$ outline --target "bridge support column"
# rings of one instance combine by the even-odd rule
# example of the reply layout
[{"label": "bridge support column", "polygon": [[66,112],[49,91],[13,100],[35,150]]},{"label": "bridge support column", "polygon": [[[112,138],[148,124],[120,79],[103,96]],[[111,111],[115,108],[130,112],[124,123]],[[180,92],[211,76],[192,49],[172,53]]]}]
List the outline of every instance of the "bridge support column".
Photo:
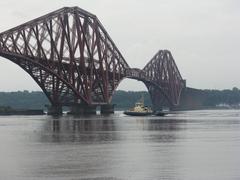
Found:
[{"label": "bridge support column", "polygon": [[100,108],[101,114],[113,114],[114,112],[114,106],[116,105],[112,104],[104,104],[106,105],[101,105],[101,110]]},{"label": "bridge support column", "polygon": [[96,106],[94,105],[76,104],[72,106],[71,105],[71,109],[69,113],[67,114],[78,115],[85,115],[96,114]]},{"label": "bridge support column", "polygon": [[47,114],[50,115],[62,115],[63,111],[62,113],[62,106],[60,105],[50,105],[52,106],[48,106],[47,109],[48,109]]}]

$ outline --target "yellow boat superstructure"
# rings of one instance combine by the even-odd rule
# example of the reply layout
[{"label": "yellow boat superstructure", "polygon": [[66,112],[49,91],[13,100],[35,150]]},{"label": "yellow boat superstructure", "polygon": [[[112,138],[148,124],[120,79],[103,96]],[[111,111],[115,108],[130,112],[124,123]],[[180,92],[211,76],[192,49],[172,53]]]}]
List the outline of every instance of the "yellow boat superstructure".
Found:
[{"label": "yellow boat superstructure", "polygon": [[154,112],[150,109],[152,108],[146,107],[144,104],[144,102],[143,95],[139,102],[136,102],[134,107],[126,111],[124,111],[124,114],[128,115],[137,116],[141,116],[150,115]]}]

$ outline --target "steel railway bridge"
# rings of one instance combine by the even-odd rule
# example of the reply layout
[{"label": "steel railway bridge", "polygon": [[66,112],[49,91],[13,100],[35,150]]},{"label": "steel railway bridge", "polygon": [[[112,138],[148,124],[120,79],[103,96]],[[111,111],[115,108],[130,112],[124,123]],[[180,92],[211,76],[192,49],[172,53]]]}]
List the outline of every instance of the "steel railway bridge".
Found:
[{"label": "steel railway bridge", "polygon": [[181,93],[185,86],[185,82],[182,78],[170,51],[166,50],[159,50],[143,69],[130,68],[128,64],[101,23],[96,16],[78,7],[65,7],[56,11],[43,16],[1,33],[0,34],[0,55],[18,65],[32,77],[46,95],[50,101],[49,114],[58,114],[62,112],[62,106],[70,106],[72,113],[80,114],[85,113],[96,113],[96,106],[101,106],[102,113],[109,113],[113,112],[113,105],[111,105],[112,96],[121,81],[126,78],[136,79],[143,82],[146,86],[150,94],[154,110],[161,109],[163,106],[174,107],[178,106]]}]

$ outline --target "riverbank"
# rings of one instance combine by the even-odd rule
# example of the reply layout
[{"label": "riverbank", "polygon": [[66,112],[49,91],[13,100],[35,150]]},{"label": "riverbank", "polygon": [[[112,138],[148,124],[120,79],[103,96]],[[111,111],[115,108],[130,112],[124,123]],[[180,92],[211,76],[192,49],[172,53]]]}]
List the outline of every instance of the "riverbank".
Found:
[{"label": "riverbank", "polygon": [[0,115],[43,115],[45,114],[43,109],[14,109],[10,107],[0,107]]}]

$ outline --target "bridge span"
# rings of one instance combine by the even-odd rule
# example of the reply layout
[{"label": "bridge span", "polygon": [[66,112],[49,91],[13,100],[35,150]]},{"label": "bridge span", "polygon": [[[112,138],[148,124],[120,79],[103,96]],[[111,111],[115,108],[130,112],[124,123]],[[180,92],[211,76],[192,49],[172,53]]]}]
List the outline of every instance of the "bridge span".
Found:
[{"label": "bridge span", "polygon": [[147,64],[143,69],[131,68],[126,61],[105,29],[99,20],[96,16],[78,7],[65,7],[58,10],[23,24],[1,33],[0,34],[0,55],[21,67],[25,71],[32,77],[46,95],[52,105],[49,108],[49,114],[58,114],[62,113],[62,106],[71,106],[72,114],[96,113],[96,106],[101,106],[102,113],[112,113],[114,108],[111,104],[112,95],[121,81],[126,78],[136,79],[143,82],[146,86],[150,94],[154,110],[161,109],[164,105],[173,108],[179,105],[182,90],[186,87],[186,83],[183,79],[169,50],[159,50]]}]

